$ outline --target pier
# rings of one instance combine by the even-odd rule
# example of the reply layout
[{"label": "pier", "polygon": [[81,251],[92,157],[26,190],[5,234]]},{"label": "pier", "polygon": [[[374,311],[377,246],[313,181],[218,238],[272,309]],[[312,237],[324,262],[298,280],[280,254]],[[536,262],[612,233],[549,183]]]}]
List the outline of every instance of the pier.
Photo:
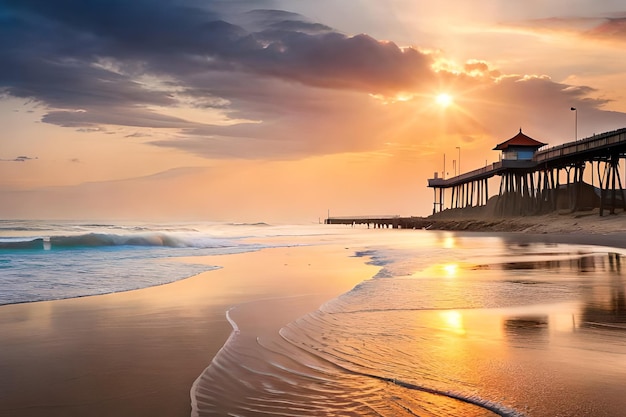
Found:
[{"label": "pier", "polygon": [[[493,149],[502,151],[500,160],[485,167],[449,178],[428,178],[428,187],[434,189],[433,214],[449,209],[458,209],[487,206],[489,199],[488,180],[496,175],[501,177],[499,189],[492,214],[499,216],[523,216],[543,214],[564,209],[574,212],[584,209],[599,207],[600,217],[608,210],[613,215],[618,208],[626,211],[626,197],[619,169],[619,161],[626,156],[626,127],[583,139],[544,149],[546,145],[527,136],[521,131],[514,137],[498,145]],[[589,165],[591,170],[592,185],[583,182],[583,173]],[[452,191],[446,204],[446,190]],[[597,187],[593,184],[597,178]],[[566,180],[561,183],[562,176]]]},{"label": "pier", "polygon": [[337,217],[329,217],[323,221],[326,224],[340,224],[352,226],[366,226],[369,228],[382,229],[386,228],[399,229],[427,229],[432,227],[434,223],[433,220],[421,217],[382,216],[357,216],[343,217],[339,216]]},{"label": "pier", "polygon": [[376,215],[372,216],[366,216],[334,217],[329,217],[325,220],[325,224],[341,224],[354,226],[359,225],[367,225],[368,228],[401,228],[400,224],[403,218],[399,216],[387,216]]}]

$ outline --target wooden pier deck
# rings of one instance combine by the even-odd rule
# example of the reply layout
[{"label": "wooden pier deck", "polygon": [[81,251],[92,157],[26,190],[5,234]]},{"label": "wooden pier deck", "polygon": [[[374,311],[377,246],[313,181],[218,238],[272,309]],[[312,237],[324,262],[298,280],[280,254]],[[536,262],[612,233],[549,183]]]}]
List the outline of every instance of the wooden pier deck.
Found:
[{"label": "wooden pier deck", "polygon": [[328,217],[324,222],[325,224],[346,225],[354,226],[361,225],[365,225],[369,228],[382,228],[405,229],[420,229],[429,228],[433,225],[433,220],[421,217],[382,216],[350,216],[348,217]]}]

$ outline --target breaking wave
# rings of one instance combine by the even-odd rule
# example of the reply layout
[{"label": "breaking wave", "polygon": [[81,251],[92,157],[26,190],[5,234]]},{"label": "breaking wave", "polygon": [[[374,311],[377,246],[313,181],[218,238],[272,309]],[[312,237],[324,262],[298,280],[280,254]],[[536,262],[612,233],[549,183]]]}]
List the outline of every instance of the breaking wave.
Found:
[{"label": "breaking wave", "polygon": [[237,245],[231,239],[219,239],[202,236],[192,236],[191,234],[179,233],[147,232],[149,233],[122,234],[100,233],[91,233],[76,235],[41,237],[6,239],[0,240],[0,249],[15,250],[34,250],[76,248],[101,247],[128,246],[155,247],[182,248],[223,248]]}]

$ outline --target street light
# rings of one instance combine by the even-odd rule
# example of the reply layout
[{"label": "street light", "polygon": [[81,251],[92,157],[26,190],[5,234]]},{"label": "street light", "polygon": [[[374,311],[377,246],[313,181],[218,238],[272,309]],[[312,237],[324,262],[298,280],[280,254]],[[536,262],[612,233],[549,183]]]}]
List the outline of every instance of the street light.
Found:
[{"label": "street light", "polygon": [[460,147],[456,147],[457,150],[458,148],[458,170],[460,176],[461,174],[461,157],[460,155],[461,149]]},{"label": "street light", "polygon": [[572,106],[570,110],[575,112],[575,141],[577,141],[577,108]]}]

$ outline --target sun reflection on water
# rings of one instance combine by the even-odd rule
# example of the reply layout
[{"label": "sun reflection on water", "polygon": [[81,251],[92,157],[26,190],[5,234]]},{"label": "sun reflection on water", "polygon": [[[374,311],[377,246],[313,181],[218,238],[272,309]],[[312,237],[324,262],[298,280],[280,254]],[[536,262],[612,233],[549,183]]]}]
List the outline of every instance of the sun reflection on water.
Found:
[{"label": "sun reflection on water", "polygon": [[447,235],[449,236],[445,236],[442,243],[442,246],[447,249],[452,249],[456,247],[457,245],[456,241],[456,237],[453,235]]},{"label": "sun reflection on water", "polygon": [[457,334],[464,335],[466,332],[464,324],[463,315],[459,311],[453,310],[448,311],[444,311],[440,313],[443,323],[441,328],[452,332]]},{"label": "sun reflection on water", "polygon": [[443,273],[444,271],[444,276],[448,278],[453,278],[457,276],[459,268],[459,265],[455,263],[449,263],[451,264],[446,264],[442,265]]}]

